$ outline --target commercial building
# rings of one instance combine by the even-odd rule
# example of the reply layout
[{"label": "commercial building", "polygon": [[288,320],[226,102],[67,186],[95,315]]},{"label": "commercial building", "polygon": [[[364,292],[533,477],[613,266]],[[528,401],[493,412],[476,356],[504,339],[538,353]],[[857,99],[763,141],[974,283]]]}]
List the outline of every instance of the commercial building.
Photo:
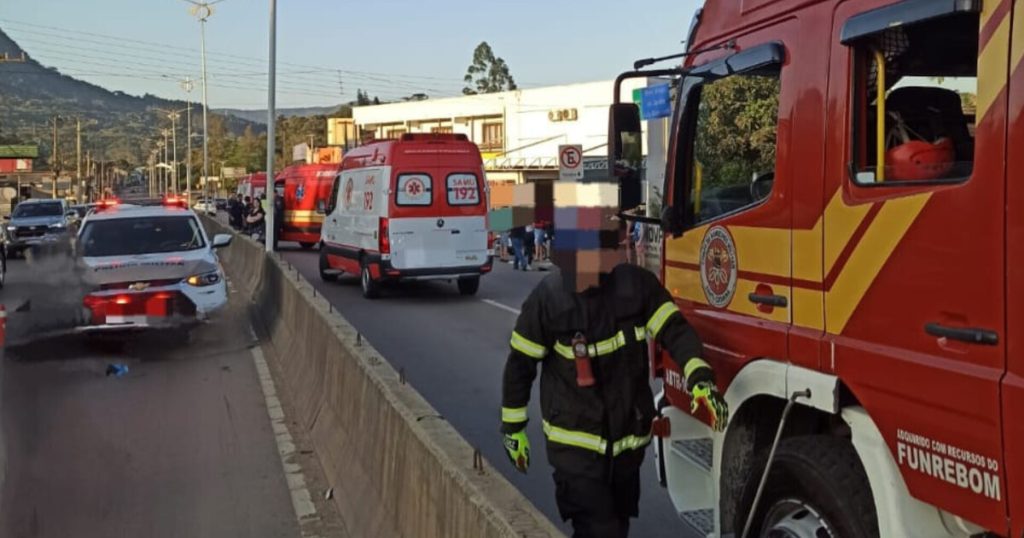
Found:
[{"label": "commercial building", "polygon": [[[482,151],[489,181],[520,182],[558,179],[558,145],[579,144],[583,146],[584,168],[587,177],[607,173],[607,135],[609,106],[613,102],[614,80],[494,93],[356,107],[352,110],[355,126],[364,141],[370,138],[394,138],[406,133],[459,133],[467,135]],[[664,170],[664,142],[668,119],[644,121],[647,170]],[[632,100],[635,90],[649,86],[667,84],[663,79],[631,79],[622,84],[622,100]],[[660,178],[648,177],[651,184],[660,185]]]}]

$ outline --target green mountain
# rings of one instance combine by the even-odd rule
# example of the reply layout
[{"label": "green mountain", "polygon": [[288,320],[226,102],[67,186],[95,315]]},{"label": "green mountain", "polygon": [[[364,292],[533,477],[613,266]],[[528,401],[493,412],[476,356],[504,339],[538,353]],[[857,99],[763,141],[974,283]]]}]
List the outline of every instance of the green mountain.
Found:
[{"label": "green mountain", "polygon": [[[36,163],[36,169],[43,169],[50,163],[54,116],[60,116],[58,137],[59,162],[67,163],[62,168],[73,169],[75,160],[75,120],[80,119],[82,123],[83,152],[90,151],[94,159],[120,162],[127,166],[145,164],[160,129],[169,127],[166,116],[153,109],[177,110],[185,107],[185,102],[167,100],[149,94],[137,96],[111,90],[64,75],[54,68],[42,66],[0,29],[0,57],[19,58],[25,52],[26,62],[0,62],[0,142],[38,143],[40,147],[40,158]],[[247,131],[257,135],[266,127],[235,116],[210,113],[211,135],[240,136]],[[193,103],[193,132],[201,132],[202,106]],[[180,124],[182,128],[179,134],[179,143],[183,143],[185,127]]]},{"label": "green mountain", "polygon": [[[351,107],[348,105],[336,105],[338,106],[316,107],[284,108],[276,110],[276,116],[285,118],[300,117],[321,116],[344,115],[346,109],[351,115]],[[213,109],[213,112],[243,119],[261,125],[265,125],[267,120],[267,109]]]}]

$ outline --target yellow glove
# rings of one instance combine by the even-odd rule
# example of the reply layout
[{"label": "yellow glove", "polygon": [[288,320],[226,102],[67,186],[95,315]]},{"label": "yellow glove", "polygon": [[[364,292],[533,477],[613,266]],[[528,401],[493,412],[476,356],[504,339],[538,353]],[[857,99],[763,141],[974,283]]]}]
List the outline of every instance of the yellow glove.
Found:
[{"label": "yellow glove", "polygon": [[530,444],[526,433],[525,428],[515,433],[508,433],[504,434],[504,446],[511,462],[519,472],[526,474],[529,465],[530,451]]},{"label": "yellow glove", "polygon": [[712,421],[711,425],[714,431],[721,432],[725,430],[727,426],[729,417],[728,405],[717,389],[714,383],[707,381],[702,381],[695,384],[691,391],[691,414],[696,413],[699,407],[705,407],[708,411]]}]

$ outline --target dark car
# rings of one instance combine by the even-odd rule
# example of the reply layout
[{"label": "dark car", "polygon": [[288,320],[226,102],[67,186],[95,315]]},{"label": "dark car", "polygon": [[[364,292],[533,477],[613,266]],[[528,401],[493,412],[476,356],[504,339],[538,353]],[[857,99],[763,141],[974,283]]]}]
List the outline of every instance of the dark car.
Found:
[{"label": "dark car", "polygon": [[227,208],[228,203],[226,198],[215,198],[215,205],[216,209],[221,210],[226,210]]}]

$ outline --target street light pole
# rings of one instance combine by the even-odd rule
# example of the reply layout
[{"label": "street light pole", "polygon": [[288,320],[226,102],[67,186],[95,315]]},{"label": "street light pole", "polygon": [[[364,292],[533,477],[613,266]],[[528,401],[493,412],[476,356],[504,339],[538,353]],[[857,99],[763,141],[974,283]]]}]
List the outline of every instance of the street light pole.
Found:
[{"label": "street light pole", "polygon": [[266,228],[264,243],[267,252],[273,251],[275,240],[275,223],[276,191],[274,183],[274,161],[276,148],[275,139],[276,104],[276,0],[270,0],[269,27],[269,56],[268,93],[267,146],[267,197],[269,202],[265,218]]},{"label": "street light pole", "polygon": [[172,177],[173,182],[170,191],[175,194],[177,194],[178,182],[178,168],[176,142],[176,121],[178,117],[178,112],[171,112],[170,116],[172,127],[172,154],[171,165],[173,166]]},{"label": "street light pole", "polygon": [[215,0],[211,2],[200,2],[193,0],[185,0],[193,4],[191,13],[199,19],[201,30],[201,50],[203,93],[203,160],[204,192],[207,198],[211,197],[208,190],[209,184],[208,117],[208,84],[206,60],[205,37],[205,25],[207,20],[213,13],[212,5],[220,2],[224,0]]},{"label": "street light pole", "polygon": [[192,167],[191,140],[192,137],[191,130],[192,123],[191,118],[191,101],[190,94],[194,86],[191,78],[186,77],[182,83],[182,86],[187,95],[186,107],[187,125],[187,130],[186,181],[186,198],[189,202],[191,208],[191,200],[190,198],[192,190],[191,171]]}]

